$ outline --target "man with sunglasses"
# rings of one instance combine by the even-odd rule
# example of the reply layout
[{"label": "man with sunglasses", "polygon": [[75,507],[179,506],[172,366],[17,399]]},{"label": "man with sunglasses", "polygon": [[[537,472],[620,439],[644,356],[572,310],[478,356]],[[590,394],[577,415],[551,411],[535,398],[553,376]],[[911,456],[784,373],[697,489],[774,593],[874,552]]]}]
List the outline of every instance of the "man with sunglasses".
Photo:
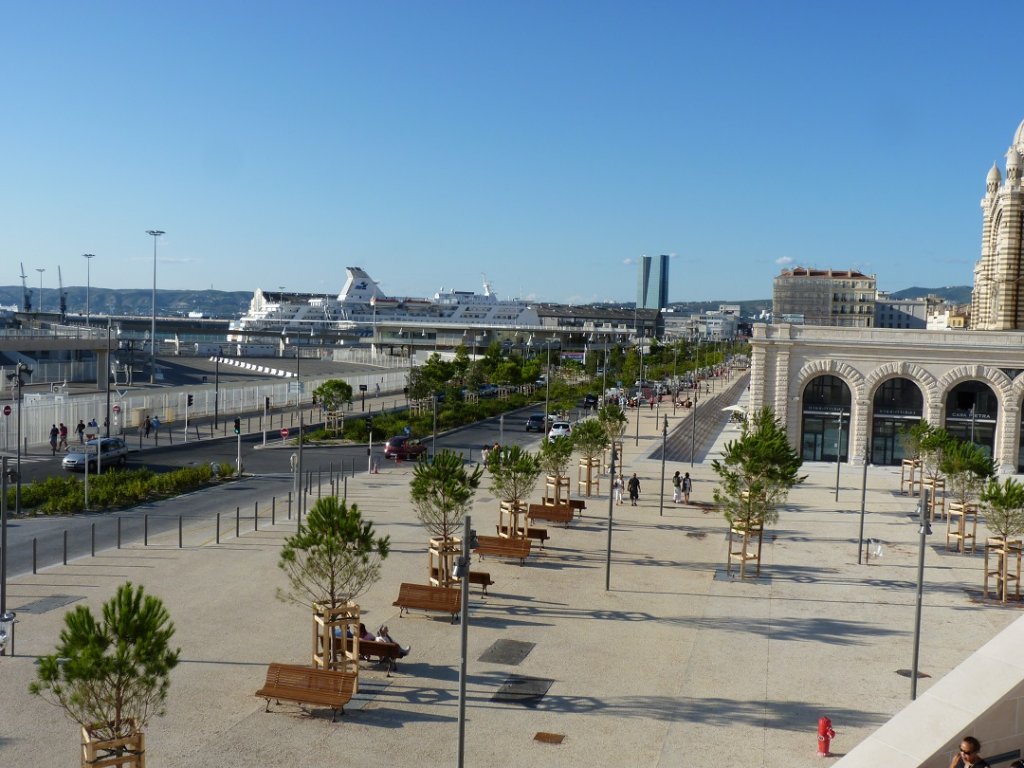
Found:
[{"label": "man with sunglasses", "polygon": [[980,749],[981,745],[978,739],[972,736],[965,736],[961,741],[959,752],[953,756],[950,768],[990,768],[989,764],[980,755]]}]

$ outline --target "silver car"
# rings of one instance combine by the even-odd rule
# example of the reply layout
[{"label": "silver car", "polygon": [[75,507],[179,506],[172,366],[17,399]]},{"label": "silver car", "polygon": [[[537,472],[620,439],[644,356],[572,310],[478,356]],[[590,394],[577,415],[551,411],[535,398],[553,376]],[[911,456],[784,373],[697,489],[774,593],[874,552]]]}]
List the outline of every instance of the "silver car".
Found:
[{"label": "silver car", "polygon": [[[127,460],[128,449],[124,441],[120,438],[104,438],[100,440],[95,439],[87,442],[84,449],[68,453],[62,460],[62,466],[64,470],[84,472],[88,463],[88,472],[96,472],[100,465],[104,468],[115,465],[124,465]],[[97,447],[99,443],[101,454],[97,457]]]}]

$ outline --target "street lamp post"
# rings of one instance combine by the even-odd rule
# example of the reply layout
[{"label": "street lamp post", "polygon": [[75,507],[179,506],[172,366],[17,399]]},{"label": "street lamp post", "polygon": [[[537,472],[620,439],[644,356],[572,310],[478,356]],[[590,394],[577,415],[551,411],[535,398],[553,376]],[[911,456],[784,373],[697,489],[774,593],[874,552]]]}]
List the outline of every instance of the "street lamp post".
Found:
[{"label": "street lamp post", "polygon": [[468,610],[469,606],[470,550],[473,544],[474,533],[471,528],[471,516],[467,514],[464,518],[464,531],[461,555],[457,561],[454,575],[461,581],[460,602],[460,657],[458,711],[458,739],[457,768],[463,768],[465,755],[466,689],[468,650],[468,627],[469,621]]},{"label": "street lamp post", "polygon": [[87,282],[86,305],[86,321],[87,329],[90,325],[90,318],[91,314],[90,299],[91,277],[91,260],[96,256],[93,254],[89,254],[83,254],[83,256],[87,261]]},{"label": "street lamp post", "polygon": [[546,362],[545,385],[545,416],[544,427],[545,431],[548,430],[549,398],[550,398],[550,378],[551,374],[550,365],[550,357],[551,341],[549,338],[546,343]]},{"label": "street lamp post", "polygon": [[929,521],[929,497],[930,489],[923,487],[919,508],[919,553],[916,600],[915,622],[911,676],[911,699],[915,701],[917,693],[917,687],[923,595],[924,565],[925,559],[926,537],[932,533]]},{"label": "street lamp post", "polygon": [[47,270],[44,268],[35,268],[40,274],[40,281],[39,298],[37,304],[37,311],[41,313],[43,309],[43,304],[42,300],[43,296],[43,273]]},{"label": "street lamp post", "polygon": [[691,420],[691,469],[694,465],[695,443],[695,436],[697,416],[697,406],[699,398],[699,383],[695,378],[695,383],[693,391],[693,398]]},{"label": "street lamp post", "polygon": [[843,431],[843,413],[841,409],[837,417],[838,434],[837,439],[836,479],[835,496],[835,501],[838,502],[840,477],[841,458]]},{"label": "street lamp post", "polygon": [[21,506],[21,453],[22,439],[21,435],[22,415],[22,388],[24,384],[23,374],[31,376],[32,368],[21,362],[17,362],[13,373],[7,375],[8,379],[14,383],[17,388],[17,422],[16,435],[17,439],[16,450],[16,470],[15,512],[20,515],[22,511]]},{"label": "street lamp post", "polygon": [[605,590],[610,592],[610,576],[613,522],[614,487],[614,479],[616,476],[616,465],[617,453],[613,439],[611,453],[610,474],[608,513],[608,530],[606,560],[606,575]]},{"label": "street lamp post", "polygon": [[663,443],[662,450],[661,473],[661,486],[659,506],[659,516],[663,516],[665,471],[667,440],[668,421],[666,413],[663,423]]},{"label": "street lamp post", "polygon": [[157,249],[157,239],[166,233],[163,231],[154,229],[145,231],[147,234],[153,237],[153,277],[152,300],[151,329],[151,334],[150,339],[151,347],[150,384],[155,384],[155,365],[156,335],[155,331],[156,315],[156,281]]}]

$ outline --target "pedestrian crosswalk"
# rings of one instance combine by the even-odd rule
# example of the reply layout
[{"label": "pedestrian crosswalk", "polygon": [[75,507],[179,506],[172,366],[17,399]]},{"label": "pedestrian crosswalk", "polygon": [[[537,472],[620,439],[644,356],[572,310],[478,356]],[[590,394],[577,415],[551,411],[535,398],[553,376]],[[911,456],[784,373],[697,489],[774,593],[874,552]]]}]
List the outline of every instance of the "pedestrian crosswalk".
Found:
[{"label": "pedestrian crosswalk", "polygon": [[[61,461],[62,455],[53,456],[49,454],[44,455],[36,454],[21,454],[21,464],[24,465],[28,463],[43,463],[57,461]],[[0,451],[0,457],[7,457],[9,466],[17,462],[17,456],[15,452],[5,451]]]}]

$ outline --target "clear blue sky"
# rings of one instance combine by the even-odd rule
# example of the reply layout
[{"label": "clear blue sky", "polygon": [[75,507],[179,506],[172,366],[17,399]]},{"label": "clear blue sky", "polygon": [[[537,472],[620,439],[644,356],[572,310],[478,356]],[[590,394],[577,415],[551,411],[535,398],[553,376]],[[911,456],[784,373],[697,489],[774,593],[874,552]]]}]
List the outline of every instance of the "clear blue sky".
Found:
[{"label": "clear blue sky", "polygon": [[636,257],[670,252],[672,301],[762,298],[771,295],[771,280],[785,264],[874,271],[881,289],[967,284],[980,251],[980,201],[988,168],[1002,158],[1024,113],[1018,2],[642,2],[445,2],[8,2],[0,26],[3,114],[0,124],[0,284],[16,285],[22,261],[32,286],[55,286],[59,265],[66,285],[86,284],[85,252],[93,252],[92,285],[144,289],[152,283],[152,242],[145,229],[167,230],[158,250],[158,287],[338,292],[348,265],[363,266],[392,295],[427,296],[442,287],[476,291],[484,272],[499,294],[569,302],[635,299]]}]

